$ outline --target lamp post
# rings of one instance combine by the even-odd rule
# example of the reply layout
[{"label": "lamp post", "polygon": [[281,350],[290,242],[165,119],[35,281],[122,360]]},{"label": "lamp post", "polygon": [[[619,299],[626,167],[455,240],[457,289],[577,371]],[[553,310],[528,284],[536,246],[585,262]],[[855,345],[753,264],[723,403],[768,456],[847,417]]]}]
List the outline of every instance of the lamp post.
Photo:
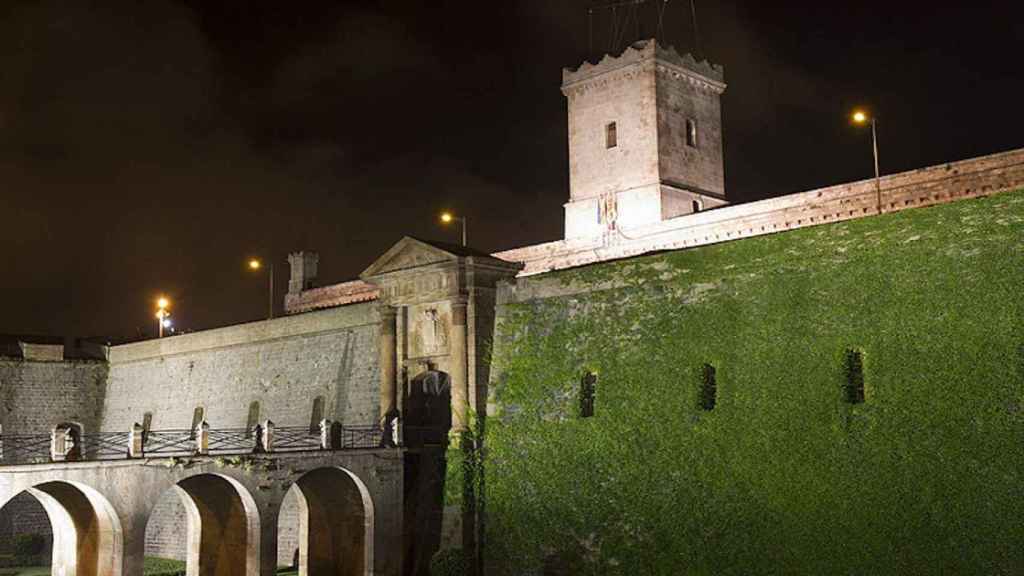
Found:
[{"label": "lamp post", "polygon": [[460,221],[461,225],[461,230],[462,246],[467,246],[466,218],[464,217],[455,216],[449,212],[443,212],[440,217],[442,223],[448,224],[456,220]]},{"label": "lamp post", "polygon": [[[274,319],[274,266],[273,261],[270,261],[267,266],[268,270],[268,319]],[[251,270],[257,271],[263,267],[263,263],[258,258],[253,258],[249,260],[248,265]]]},{"label": "lamp post", "polygon": [[881,213],[882,209],[880,179],[877,138],[877,118],[873,115],[868,115],[864,110],[855,110],[851,116],[853,123],[861,125],[870,122],[871,127],[875,176],[876,198],[877,211]]},{"label": "lamp post", "polygon": [[158,309],[156,313],[156,317],[158,320],[158,338],[162,338],[163,336],[165,326],[170,326],[170,314],[167,310],[170,304],[169,300],[165,297],[160,297],[157,301],[157,305]]}]

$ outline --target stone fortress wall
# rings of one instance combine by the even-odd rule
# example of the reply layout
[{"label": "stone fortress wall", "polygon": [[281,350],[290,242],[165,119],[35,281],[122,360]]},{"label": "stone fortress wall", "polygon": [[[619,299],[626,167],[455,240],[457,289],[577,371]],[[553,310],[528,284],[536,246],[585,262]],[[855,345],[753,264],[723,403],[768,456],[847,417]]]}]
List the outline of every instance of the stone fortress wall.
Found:
[{"label": "stone fortress wall", "polygon": [[[29,434],[47,433],[58,423],[68,421],[82,424],[84,431],[125,431],[151,414],[150,430],[189,429],[198,407],[211,428],[241,428],[247,426],[253,401],[259,403],[259,422],[269,418],[278,426],[311,426],[314,398],[324,399],[323,416],[348,425],[375,424],[378,415],[379,383],[376,346],[377,316],[372,304],[360,304],[312,313],[112,347],[107,361],[40,361],[11,358],[0,360],[0,424],[8,431]],[[147,555],[184,559],[185,509],[174,492],[162,496],[147,528]],[[33,497],[25,495],[8,504],[0,516],[0,542],[9,542],[12,531],[51,534],[44,510]],[[294,494],[289,494],[281,510],[280,560],[291,563],[298,536],[298,503]]]},{"label": "stone fortress wall", "polygon": [[[108,366],[102,361],[81,359],[64,359],[63,351],[41,350],[30,345],[18,351],[19,356],[0,357],[0,426],[9,433],[24,434],[46,434],[58,423],[71,422],[79,424],[86,430],[98,430],[102,405],[105,394]],[[0,554],[9,553],[14,533],[35,533],[49,535],[51,526],[44,510],[34,498],[26,494],[18,497],[5,507],[5,513],[0,515]]]}]

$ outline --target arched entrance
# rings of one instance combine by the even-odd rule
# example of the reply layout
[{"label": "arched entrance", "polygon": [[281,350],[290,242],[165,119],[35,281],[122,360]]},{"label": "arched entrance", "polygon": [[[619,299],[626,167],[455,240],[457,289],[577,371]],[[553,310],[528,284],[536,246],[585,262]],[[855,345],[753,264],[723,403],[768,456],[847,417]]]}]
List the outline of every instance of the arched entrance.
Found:
[{"label": "arched entrance", "polygon": [[[53,481],[39,484],[14,497],[1,509],[0,513],[18,513],[7,508],[19,507],[21,514],[33,515],[33,501],[24,495],[30,495],[45,511],[52,537],[51,572],[54,576],[122,576],[123,535],[119,518],[110,503],[96,490],[80,484],[62,481]],[[26,533],[25,527],[13,526],[20,533]]]},{"label": "arched entrance", "polygon": [[312,470],[299,478],[286,496],[286,501],[295,498],[298,510],[298,566],[300,576],[367,576],[373,573],[373,543],[374,509],[368,490],[361,480],[346,469],[330,467]]},{"label": "arched entrance", "polygon": [[447,462],[448,435],[452,424],[451,393],[451,379],[448,374],[431,368],[419,374],[408,383],[403,404],[403,414],[406,452],[405,458],[404,505],[404,552],[403,569],[405,574],[416,576],[428,575],[431,559],[440,547],[444,513],[444,496]]},{"label": "arched entrance", "polygon": [[200,474],[180,481],[158,501],[147,522],[146,539],[147,554],[173,557],[186,560],[187,576],[259,576],[260,542],[259,515],[254,499],[244,486],[234,479],[214,474]]}]

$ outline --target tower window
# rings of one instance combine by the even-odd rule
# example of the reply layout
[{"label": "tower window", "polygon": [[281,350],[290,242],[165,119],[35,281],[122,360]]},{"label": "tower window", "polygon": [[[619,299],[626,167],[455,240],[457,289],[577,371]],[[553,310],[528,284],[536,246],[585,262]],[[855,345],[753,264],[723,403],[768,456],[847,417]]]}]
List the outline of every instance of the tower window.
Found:
[{"label": "tower window", "polygon": [[588,418],[594,416],[594,408],[596,388],[597,376],[591,372],[587,372],[583,377],[581,381],[580,396],[580,418]]},{"label": "tower window", "polygon": [[687,146],[692,147],[697,147],[697,128],[696,121],[692,119],[686,119],[686,142]]},{"label": "tower window", "polygon": [[617,126],[616,122],[612,122],[607,124],[605,128],[606,144],[606,148],[610,149],[611,148],[617,147]]},{"label": "tower window", "polygon": [[844,379],[844,394],[846,403],[857,404],[865,402],[865,387],[863,369],[863,362],[861,352],[853,349],[847,349],[844,354],[843,364]]},{"label": "tower window", "polygon": [[702,410],[711,411],[716,407],[717,396],[716,370],[711,364],[705,363],[701,368],[700,377],[701,375],[701,381],[699,401],[699,405]]}]

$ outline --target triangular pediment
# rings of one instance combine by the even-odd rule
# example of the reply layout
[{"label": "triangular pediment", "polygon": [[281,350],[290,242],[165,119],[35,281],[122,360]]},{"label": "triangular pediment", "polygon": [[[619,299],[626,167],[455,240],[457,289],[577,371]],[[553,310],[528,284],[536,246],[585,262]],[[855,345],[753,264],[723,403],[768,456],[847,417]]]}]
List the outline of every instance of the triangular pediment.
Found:
[{"label": "triangular pediment", "polygon": [[407,236],[397,243],[360,274],[360,278],[366,279],[394,272],[408,270],[445,262],[455,261],[459,258],[456,254],[423,241]]}]

